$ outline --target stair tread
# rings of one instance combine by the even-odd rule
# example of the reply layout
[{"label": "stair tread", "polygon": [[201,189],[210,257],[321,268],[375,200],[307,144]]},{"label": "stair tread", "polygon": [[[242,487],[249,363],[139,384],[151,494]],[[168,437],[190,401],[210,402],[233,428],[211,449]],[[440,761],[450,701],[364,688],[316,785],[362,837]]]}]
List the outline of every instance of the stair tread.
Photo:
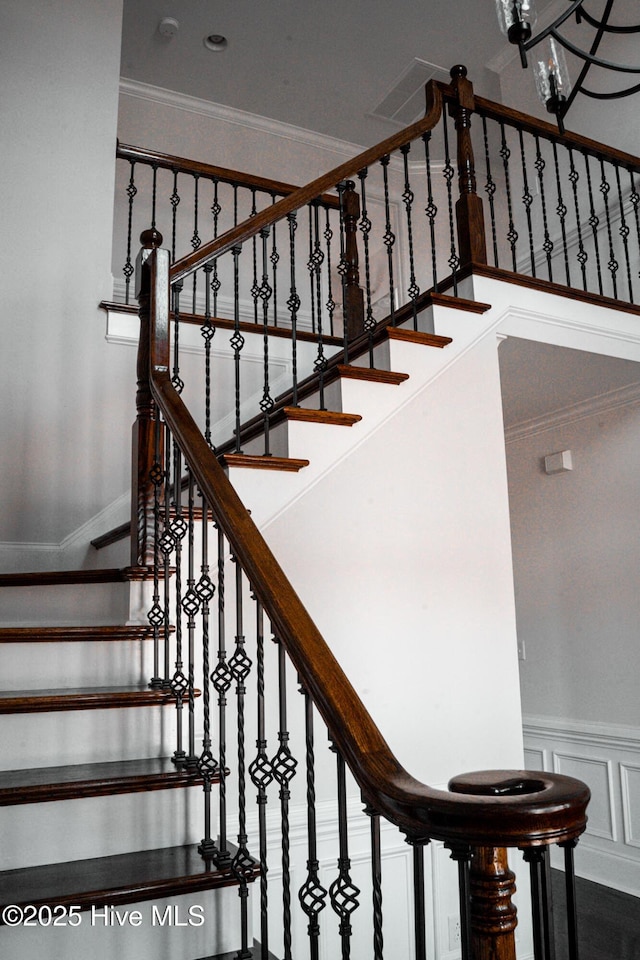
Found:
[{"label": "stair tread", "polygon": [[391,340],[399,340],[439,348],[443,348],[452,342],[452,338],[440,335],[398,327],[389,327],[387,330],[387,337]]},{"label": "stair tread", "polygon": [[8,573],[0,574],[0,587],[35,586],[98,583],[126,583],[133,579],[142,579],[141,569],[126,567],[124,568],[108,568],[50,571],[37,571],[18,573]]},{"label": "stair tread", "polygon": [[295,458],[288,458],[269,455],[234,454],[228,453],[221,458],[222,464],[227,467],[239,467],[251,469],[258,469],[279,470],[287,472],[297,472],[301,469],[309,465],[310,460]]},{"label": "stair tread", "polygon": [[291,420],[320,423],[334,425],[350,426],[362,420],[361,414],[351,414],[338,411],[322,410],[317,410],[300,407],[284,407],[283,412],[284,416],[287,420]]},{"label": "stair tread", "polygon": [[[105,857],[17,869],[0,873],[0,905],[77,905],[85,909],[93,905],[115,905],[235,885],[236,880],[230,867],[220,868],[206,864],[198,852],[197,844],[156,849]],[[248,879],[253,880],[258,871],[255,866]]]},{"label": "stair tread", "polygon": [[53,767],[0,771],[0,806],[60,800],[84,797],[102,796],[172,788],[201,783],[201,778],[197,773],[178,768],[170,758],[144,758],[132,760],[90,763]]},{"label": "stair tread", "polygon": [[110,640],[114,641],[148,639],[153,637],[153,628],[147,625],[139,625],[64,626],[12,627],[0,627],[0,643],[43,642],[76,642],[90,640]]},{"label": "stair tread", "polygon": [[340,364],[337,368],[339,376],[345,378],[363,380],[372,382],[383,383],[398,385],[405,381],[409,378],[409,374],[366,367],[361,367],[344,364]]},{"label": "stair tread", "polygon": [[143,706],[164,705],[174,702],[174,697],[170,690],[149,689],[147,685],[131,686],[67,688],[13,691],[0,691],[0,714],[24,713]]}]

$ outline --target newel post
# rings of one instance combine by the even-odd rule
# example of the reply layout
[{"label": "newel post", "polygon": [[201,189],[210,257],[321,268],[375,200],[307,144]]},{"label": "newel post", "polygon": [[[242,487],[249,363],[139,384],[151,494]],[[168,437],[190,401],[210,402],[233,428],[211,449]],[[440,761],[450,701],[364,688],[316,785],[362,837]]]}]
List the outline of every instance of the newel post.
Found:
[{"label": "newel post", "polygon": [[357,237],[358,224],[361,212],[359,196],[355,189],[355,182],[348,180],[338,185],[341,202],[341,216],[344,241],[344,247],[341,266],[341,272],[343,276],[343,309],[346,337],[349,341],[364,332],[364,296],[360,285]]},{"label": "newel post", "polygon": [[151,292],[148,273],[142,268],[150,253],[161,246],[164,237],[154,228],[142,232],[140,239],[142,245],[136,264],[136,295],[139,304],[140,332],[137,359],[137,382],[136,405],[137,416],[132,429],[131,541],[131,566],[152,568],[154,561],[154,485],[150,475],[154,462],[155,434],[155,405],[151,393],[149,377],[150,349],[150,310]]},{"label": "newel post", "polygon": [[516,890],[515,875],[509,868],[506,849],[495,847],[474,847],[472,851],[470,875],[470,929],[473,960],[516,960],[515,931],[517,924],[516,908],[511,899]]},{"label": "newel post", "polygon": [[483,204],[482,199],[477,193],[474,157],[470,131],[471,125],[471,115],[475,109],[475,101],[472,83],[467,78],[467,68],[458,64],[451,69],[452,84],[456,97],[456,102],[450,104],[449,111],[454,120],[457,133],[457,160],[460,196],[456,204],[456,217],[458,237],[459,255],[462,267],[470,263],[487,264],[487,258]]}]

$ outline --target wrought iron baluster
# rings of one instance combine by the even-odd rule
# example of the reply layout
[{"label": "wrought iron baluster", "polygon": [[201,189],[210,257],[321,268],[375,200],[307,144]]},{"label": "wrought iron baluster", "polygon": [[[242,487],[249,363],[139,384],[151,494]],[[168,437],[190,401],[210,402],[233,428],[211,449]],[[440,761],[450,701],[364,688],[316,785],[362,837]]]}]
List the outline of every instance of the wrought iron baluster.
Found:
[{"label": "wrought iron baluster", "polygon": [[451,857],[458,864],[458,885],[460,912],[461,960],[475,960],[472,950],[471,929],[471,875],[470,871],[471,859],[471,848],[465,844],[451,845],[450,849]]},{"label": "wrought iron baluster", "polygon": [[173,353],[172,384],[175,390],[180,394],[184,387],[184,383],[180,375],[180,358],[179,354],[180,338],[180,298],[183,287],[183,281],[181,280],[174,284],[172,289],[173,295],[174,326],[173,347]]},{"label": "wrought iron baluster", "polygon": [[204,836],[199,845],[198,849],[203,858],[208,860],[216,858],[219,852],[214,839],[211,834],[211,804],[212,782],[218,770],[218,764],[212,753],[210,687],[210,606],[215,594],[215,587],[211,579],[208,559],[209,535],[208,521],[209,517],[207,501],[202,497],[201,537],[201,554],[200,577],[195,588],[201,607],[203,666],[203,739],[202,750],[197,762],[197,769],[203,780],[204,800]]},{"label": "wrought iron baluster", "polygon": [[153,484],[154,550],[153,579],[153,590],[152,605],[148,615],[148,619],[153,631],[153,674],[148,686],[153,689],[161,689],[163,685],[163,679],[160,675],[160,643],[161,629],[164,623],[164,613],[160,603],[160,532],[162,520],[162,509],[163,489],[165,478],[162,465],[163,457],[162,441],[163,435],[163,425],[157,410],[154,427],[154,455],[150,478]]},{"label": "wrought iron baluster", "polygon": [[178,177],[178,170],[174,168],[173,171],[173,188],[169,199],[172,209],[172,232],[171,255],[171,262],[175,261],[176,253],[177,218],[177,209],[181,199],[179,194],[177,185]]},{"label": "wrought iron baluster", "polygon": [[514,272],[517,272],[516,244],[519,236],[514,224],[513,215],[513,208],[509,164],[511,152],[507,142],[504,122],[500,121],[501,139],[500,155],[503,162],[503,166],[505,177],[505,187],[507,200],[508,220],[508,229],[506,237],[510,245],[511,249],[512,268]]},{"label": "wrought iron baluster", "polygon": [[272,761],[273,774],[280,787],[279,795],[280,803],[282,847],[282,884],[284,960],[292,960],[291,902],[290,833],[289,811],[290,791],[290,783],[296,772],[297,761],[291,752],[289,745],[290,736],[287,719],[287,695],[286,656],[284,648],[277,637],[273,639],[277,643],[278,651],[279,729],[278,734],[279,749]]},{"label": "wrought iron baluster", "polygon": [[599,189],[603,197],[607,230],[609,250],[609,255],[608,268],[611,275],[613,290],[613,296],[617,299],[617,273],[619,268],[619,264],[616,258],[613,243],[613,236],[609,204],[610,185],[605,174],[604,161],[600,159],[601,180]]},{"label": "wrought iron baluster", "polygon": [[370,818],[371,840],[372,899],[373,913],[373,954],[374,960],[383,960],[383,923],[382,900],[382,863],[380,829],[380,817],[372,811],[368,811]]},{"label": "wrought iron baluster", "polygon": [[578,926],[577,917],[574,859],[574,851],[578,840],[572,840],[560,845],[564,852],[564,871],[566,898],[566,910],[568,945],[568,960],[579,960]]},{"label": "wrought iron baluster", "polygon": [[268,280],[268,248],[269,228],[264,228],[259,232],[262,243],[262,278],[259,290],[259,296],[262,301],[263,321],[263,395],[259,405],[263,415],[264,445],[264,456],[270,456],[269,414],[274,405],[270,392],[269,373],[269,329],[268,325],[269,313],[269,302],[273,292]]},{"label": "wrought iron baluster", "polygon": [[[272,302],[273,308],[273,326],[278,327],[278,313],[277,290],[277,270],[280,258],[277,246],[277,222],[273,222],[273,226],[271,252],[269,258],[272,268],[272,278],[273,298]],[[272,193],[272,204],[277,203],[277,196]]]},{"label": "wrought iron baluster", "polygon": [[636,188],[633,170],[629,172],[631,191],[629,197],[629,202],[631,203],[634,215],[635,225],[636,228],[635,233],[638,246],[640,250],[640,213],[639,209],[640,201],[640,195]]},{"label": "wrought iron baluster", "polygon": [[620,174],[620,168],[616,163],[615,168],[618,201],[620,214],[620,222],[619,233],[622,240],[624,253],[629,301],[633,303],[633,291],[628,240],[630,232],[630,229],[626,221]]},{"label": "wrought iron baluster", "polygon": [[327,270],[327,300],[325,304],[328,318],[329,334],[334,336],[334,313],[336,306],[333,296],[332,275],[332,250],[331,243],[334,234],[331,225],[329,215],[329,208],[325,207],[325,226],[323,234],[325,242]]},{"label": "wrought iron baluster", "polygon": [[[252,241],[253,275],[253,280],[250,292],[253,300],[254,323],[258,326],[259,316],[258,304],[260,296],[260,285],[258,282],[258,244],[256,236],[253,236]],[[250,218],[255,217],[257,213],[256,196],[256,191],[253,187],[251,192],[252,200],[252,206],[250,214]]]},{"label": "wrought iron baluster", "polygon": [[295,235],[297,228],[297,215],[294,211],[287,216],[289,235],[290,281],[290,294],[286,304],[290,313],[291,331],[292,369],[293,392],[292,403],[294,407],[298,405],[297,345],[297,319],[300,306],[300,298],[297,294],[295,260]]},{"label": "wrought iron baluster", "polygon": [[490,210],[491,227],[494,259],[494,266],[499,268],[499,258],[495,212],[495,194],[497,189],[495,181],[492,176],[488,137],[488,131],[486,117],[482,115],[483,136],[485,155],[485,161],[486,179],[484,188],[488,198]]},{"label": "wrought iron baluster", "polygon": [[195,768],[198,762],[195,750],[195,636],[196,622],[195,618],[200,608],[200,602],[195,589],[194,516],[194,479],[191,471],[187,464],[188,480],[187,552],[187,589],[182,601],[182,609],[186,617],[188,645],[187,650],[188,704],[188,751],[185,762],[188,767]]},{"label": "wrought iron baluster", "polygon": [[225,598],[225,542],[223,532],[217,528],[217,570],[218,592],[218,645],[217,664],[211,676],[212,683],[218,695],[218,725],[219,747],[218,761],[219,779],[219,837],[216,863],[220,866],[230,864],[231,858],[227,838],[227,805],[226,722],[227,694],[233,679],[227,660],[226,643]]},{"label": "wrought iron baluster", "polygon": [[305,701],[306,780],[307,786],[306,798],[307,802],[307,873],[305,881],[298,894],[301,907],[308,919],[307,929],[309,940],[310,960],[319,960],[319,942],[320,932],[319,917],[326,904],[328,892],[320,882],[319,875],[320,864],[318,858],[317,841],[314,729],[313,704],[306,690],[301,688]]},{"label": "wrought iron baluster", "polygon": [[520,128],[518,131],[520,147],[523,182],[523,189],[522,202],[525,208],[527,223],[531,271],[531,276],[536,277],[536,270],[531,208],[533,201],[533,197],[529,189],[527,168],[523,134]]},{"label": "wrought iron baluster", "polygon": [[151,229],[156,230],[156,220],[157,198],[157,177],[158,167],[157,163],[152,163],[152,196],[151,219]]},{"label": "wrought iron baluster", "polygon": [[133,264],[131,255],[132,245],[132,233],[133,211],[134,200],[138,191],[135,182],[135,160],[130,160],[130,176],[126,191],[128,199],[127,232],[126,258],[123,268],[123,273],[125,280],[125,303],[129,305],[130,284],[135,268]]},{"label": "wrought iron baluster", "polygon": [[589,162],[589,156],[586,152],[584,155],[589,201],[590,214],[588,222],[591,228],[596,261],[598,288],[600,295],[603,295],[603,287],[601,267],[601,260],[598,239],[598,227],[600,222],[595,210],[592,185],[591,172]]},{"label": "wrought iron baluster", "polygon": [[560,174],[559,161],[556,141],[554,140],[552,143],[556,181],[557,201],[556,212],[560,220],[563,252],[566,281],[567,285],[571,287],[571,281],[566,230],[566,218],[568,210],[563,198]]},{"label": "wrought iron baluster", "polygon": [[445,153],[445,165],[443,169],[443,176],[446,182],[449,223],[450,247],[450,255],[448,259],[448,265],[452,273],[453,285],[453,293],[456,297],[458,290],[457,273],[460,263],[456,245],[456,232],[453,201],[452,184],[455,173],[451,160],[449,144],[449,137],[446,113],[443,110],[443,129]]},{"label": "wrought iron baluster", "polygon": [[[199,175],[194,173],[194,228],[191,240],[191,245],[194,252],[200,247],[202,242],[198,231],[199,199]],[[197,280],[199,272],[197,269],[193,274],[192,283],[192,313],[197,315]]]},{"label": "wrought iron baluster", "polygon": [[370,254],[370,236],[372,225],[368,212],[366,189],[366,183],[368,175],[368,169],[364,168],[358,174],[360,183],[361,205],[361,215],[359,227],[362,234],[365,266],[365,307],[364,328],[368,335],[369,347],[369,366],[374,367],[373,350],[373,331],[376,325],[372,310],[371,271]]},{"label": "wrought iron baluster", "polygon": [[331,906],[340,919],[339,932],[341,939],[341,952],[342,960],[349,960],[351,953],[351,938],[352,934],[351,915],[359,906],[360,889],[354,884],[350,875],[351,863],[349,855],[346,786],[346,770],[344,761],[339,752],[335,749],[337,762],[338,827],[339,840],[338,876],[329,889]]},{"label": "wrought iron baluster", "polygon": [[309,205],[310,225],[310,232],[309,236],[310,252],[308,266],[311,284],[311,291],[312,315],[315,319],[314,330],[317,336],[317,355],[314,364],[314,368],[319,378],[319,406],[320,410],[325,410],[324,395],[324,378],[327,362],[324,350],[322,313],[321,272],[324,256],[320,243],[319,214],[318,204],[315,202]]},{"label": "wrought iron baluster", "polygon": [[544,171],[546,166],[546,162],[541,152],[539,136],[537,134],[535,138],[536,148],[536,157],[534,165],[537,172],[543,219],[543,230],[544,234],[543,247],[547,262],[548,277],[549,281],[553,281],[552,264],[552,256],[554,245],[549,234],[546,204],[546,197],[544,183]]},{"label": "wrought iron baluster", "polygon": [[413,857],[413,897],[414,919],[415,953],[416,960],[426,960],[426,926],[425,893],[424,845],[416,842],[412,845]]},{"label": "wrought iron baluster", "polygon": [[523,851],[524,860],[529,864],[530,871],[534,949],[534,960],[554,960],[552,915],[550,907],[548,848],[529,848]]},{"label": "wrought iron baluster", "polygon": [[164,640],[164,669],[162,686],[167,689],[171,687],[170,642],[170,625],[171,619],[170,600],[171,556],[175,547],[175,542],[171,527],[171,459],[172,443],[169,429],[165,425],[164,436],[164,454],[165,458],[164,473],[164,507],[163,530],[159,545],[163,556],[163,595],[164,599],[163,616]]},{"label": "wrought iron baluster", "polygon": [[175,546],[175,618],[176,654],[175,667],[171,683],[171,689],[176,701],[176,747],[172,760],[177,765],[184,765],[187,755],[183,745],[183,715],[184,699],[189,691],[189,682],[183,671],[182,594],[182,542],[187,532],[187,524],[182,514],[181,493],[181,482],[182,454],[174,438],[173,445],[173,507],[174,515],[170,527]]},{"label": "wrought iron baluster", "polygon": [[238,848],[232,862],[232,869],[239,884],[238,893],[240,900],[241,926],[241,947],[235,957],[250,960],[252,955],[248,945],[248,881],[253,875],[254,864],[247,847],[248,839],[246,821],[246,761],[245,706],[246,688],[245,681],[251,669],[252,663],[245,650],[245,638],[243,630],[243,571],[237,559],[233,558],[235,563],[235,605],[236,623],[235,650],[227,665],[236,684],[237,729]]},{"label": "wrought iron baluster", "polygon": [[580,266],[582,278],[583,290],[587,291],[587,283],[586,264],[588,260],[588,254],[584,247],[582,231],[582,220],[579,205],[578,185],[579,181],[579,173],[575,166],[573,151],[570,146],[568,150],[570,166],[569,178],[572,188],[577,229],[578,241],[578,251],[576,258]]},{"label": "wrought iron baluster", "polygon": [[341,291],[343,310],[343,363],[348,364],[349,348],[348,314],[347,293],[347,274],[348,268],[346,252],[345,200],[345,193],[347,186],[347,181],[342,181],[337,186],[340,208],[340,257],[338,265],[338,272],[341,279]]},{"label": "wrought iron baluster", "polygon": [[269,953],[268,948],[268,894],[267,827],[266,809],[268,800],[267,795],[267,788],[274,778],[272,766],[267,754],[267,745],[265,721],[264,641],[264,622],[263,609],[260,603],[256,601],[256,643],[257,715],[257,755],[249,767],[249,773],[253,784],[257,790],[260,870],[260,905],[261,927],[260,943],[262,960],[268,960]]},{"label": "wrought iron baluster", "polygon": [[314,292],[313,252],[313,208],[311,203],[307,206],[309,230],[308,231],[308,252],[307,269],[309,274],[310,290],[311,324],[312,333],[317,333],[316,314],[316,308]]},{"label": "wrought iron baluster", "polygon": [[[219,225],[219,218],[222,211],[222,206],[219,199],[219,184],[217,180],[213,180],[214,192],[211,208],[210,207],[213,220],[213,235],[214,239],[218,237]],[[210,280],[210,286],[213,297],[213,316],[218,317],[218,304],[217,299],[221,284],[218,274],[218,266],[217,257],[211,262],[212,266],[212,274]]]},{"label": "wrought iron baluster", "polygon": [[204,436],[211,449],[214,449],[211,432],[211,348],[215,330],[211,320],[211,274],[213,270],[213,263],[210,261],[204,265],[203,271],[205,278],[205,315],[204,322],[200,330],[201,335],[204,341],[205,361],[205,425]]},{"label": "wrought iron baluster", "polygon": [[410,143],[400,148],[403,156],[404,174],[404,187],[402,198],[404,203],[406,216],[410,274],[410,283],[407,291],[412,303],[413,323],[415,331],[418,327],[417,316],[417,298],[420,293],[420,289],[416,281],[412,221],[412,209],[414,198],[414,194],[410,186],[408,160],[410,149]]},{"label": "wrought iron baluster", "polygon": [[234,332],[230,340],[230,344],[234,352],[235,413],[235,453],[241,453],[241,368],[240,359],[245,340],[240,331],[239,278],[239,258],[242,250],[241,246],[236,246],[231,250],[234,261]]},{"label": "wrought iron baluster", "polygon": [[427,203],[425,210],[429,223],[429,230],[431,250],[432,284],[434,292],[438,291],[437,268],[437,257],[435,231],[435,220],[438,212],[436,204],[434,202],[430,153],[431,136],[432,138],[431,130],[423,135],[422,139],[424,144],[425,156],[425,162],[427,181]]},{"label": "wrought iron baluster", "polygon": [[390,199],[388,177],[388,168],[391,156],[387,155],[381,158],[380,163],[383,173],[384,198],[385,208],[385,232],[382,238],[387,251],[389,290],[389,310],[390,324],[395,326],[395,288],[393,262],[393,252],[396,240],[395,234],[392,230],[390,207]]}]

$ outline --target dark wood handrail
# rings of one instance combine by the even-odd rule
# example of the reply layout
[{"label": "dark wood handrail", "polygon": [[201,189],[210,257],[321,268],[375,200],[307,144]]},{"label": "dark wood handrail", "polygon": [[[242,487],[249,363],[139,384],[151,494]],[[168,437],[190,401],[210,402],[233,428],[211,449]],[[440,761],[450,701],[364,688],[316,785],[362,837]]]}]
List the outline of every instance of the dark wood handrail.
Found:
[{"label": "dark wood handrail", "polygon": [[[118,142],[116,153],[117,158],[170,170],[207,178],[232,185],[242,186],[271,194],[287,196],[298,190],[299,186],[193,160]],[[334,195],[326,194],[320,198],[323,205],[335,209],[339,209],[339,199]]]},{"label": "dark wood handrail", "polygon": [[319,197],[342,181],[356,175],[359,171],[432,130],[442,114],[442,96],[437,85],[431,80],[426,87],[427,108],[425,117],[375,146],[364,151],[351,160],[345,162],[264,210],[259,212],[250,220],[229,230],[216,239],[202,245],[199,249],[175,262],[171,267],[170,276],[171,284],[182,279],[214,257],[220,256],[258,234],[261,230],[270,226]]},{"label": "dark wood handrail", "polygon": [[504,771],[458,776],[450,785],[452,792],[436,790],[414,779],[398,762],[267,545],[170,380],[169,367],[169,252],[150,248],[142,259],[141,322],[149,322],[150,386],[155,401],[187,461],[197,484],[236,556],[308,692],[329,729],[330,736],[350,768],[362,792],[363,799],[415,841],[437,839],[448,843],[500,847],[516,846],[525,847],[573,840],[584,831],[589,790],[581,781],[559,775],[521,771]]}]

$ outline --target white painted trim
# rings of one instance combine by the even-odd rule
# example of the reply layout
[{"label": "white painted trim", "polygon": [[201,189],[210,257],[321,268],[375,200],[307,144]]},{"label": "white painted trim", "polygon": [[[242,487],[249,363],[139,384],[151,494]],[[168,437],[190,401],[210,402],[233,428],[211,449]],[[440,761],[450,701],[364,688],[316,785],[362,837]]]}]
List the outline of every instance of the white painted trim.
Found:
[{"label": "white painted trim", "polygon": [[579,743],[587,743],[594,746],[602,746],[640,751],[640,727],[625,726],[601,722],[586,721],[560,717],[525,715],[523,719],[524,734],[555,741],[560,735],[564,741]]},{"label": "white painted trim", "polygon": [[625,842],[628,846],[640,848],[640,836],[634,836],[631,812],[632,802],[628,775],[629,771],[640,772],[640,760],[638,764],[628,763],[621,763],[620,768],[621,790],[623,814],[623,823]]},{"label": "white painted trim", "polygon": [[505,443],[510,443],[542,433],[548,430],[586,419],[628,406],[637,405],[640,401],[640,384],[631,384],[564,407],[545,415],[516,423],[505,429]]}]

